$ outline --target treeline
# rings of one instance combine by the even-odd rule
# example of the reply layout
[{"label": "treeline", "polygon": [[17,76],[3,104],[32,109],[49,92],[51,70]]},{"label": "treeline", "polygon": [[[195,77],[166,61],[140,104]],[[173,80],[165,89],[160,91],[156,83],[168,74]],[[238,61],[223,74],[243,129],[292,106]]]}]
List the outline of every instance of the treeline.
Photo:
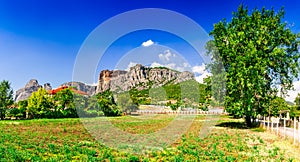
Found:
[{"label": "treeline", "polygon": [[71,88],[63,89],[53,95],[49,94],[45,89],[41,88],[37,91],[32,93],[32,94],[27,100],[19,101],[18,103],[14,103],[13,98],[13,91],[8,81],[2,81],[0,84],[0,93],[1,97],[0,102],[0,115],[1,119],[8,118],[26,119],[41,118],[66,118],[87,117],[94,117],[99,116],[104,114],[100,109],[98,102],[97,96],[93,96],[89,97],[80,95],[73,92]]},{"label": "treeline", "polygon": [[[48,118],[70,118],[83,117],[112,116],[119,116],[137,110],[139,105],[154,105],[169,106],[172,110],[176,110],[180,107],[189,107],[207,110],[209,106],[222,106],[223,103],[215,100],[211,88],[211,78],[205,79],[205,84],[201,84],[193,80],[186,81],[178,84],[170,84],[155,88],[142,90],[133,89],[128,92],[126,92],[115,94],[108,90],[102,93],[97,94],[93,96],[84,96],[73,92],[72,88],[63,89],[54,94],[49,94],[45,89],[41,88],[32,94],[28,99],[14,103],[13,96],[13,91],[8,81],[4,81],[0,82],[0,119],[10,118],[23,119]],[[279,116],[279,112],[282,110],[290,110],[290,116],[292,117],[300,115],[300,93],[295,101],[296,105],[288,104],[282,97],[274,97],[269,106],[260,113],[262,115]],[[239,114],[236,112],[232,114]]]},{"label": "treeline", "polygon": [[205,84],[201,84],[194,80],[190,80],[177,84],[170,84],[160,87],[142,90],[133,89],[128,92],[114,94],[108,90],[102,93],[97,94],[93,96],[84,96],[74,93],[71,88],[63,89],[54,94],[49,94],[45,89],[41,88],[37,91],[32,93],[32,94],[27,100],[19,101],[18,103],[14,103],[12,94],[13,92],[8,81],[1,81],[3,91],[1,94],[7,97],[0,103],[7,103],[1,105],[1,119],[8,118],[28,119],[39,118],[63,118],[86,117],[95,117],[103,115],[108,116],[117,116],[137,110],[139,105],[155,105],[168,106],[172,109],[175,110],[181,107],[189,107],[200,108],[207,111],[207,106],[211,100],[210,97],[209,86]]},{"label": "treeline", "polygon": [[207,78],[204,84],[199,83],[195,80],[190,80],[186,81],[176,84],[169,83],[160,87],[153,88],[141,90],[136,89],[132,89],[128,92],[125,92],[117,95],[117,101],[121,96],[121,98],[125,95],[127,95],[127,98],[131,100],[131,102],[137,105],[151,105],[170,106],[171,109],[176,110],[180,107],[190,107],[194,108],[207,109],[207,106],[204,105],[219,105],[223,103],[217,103],[211,96],[211,89],[208,81],[211,78]]},{"label": "treeline", "polygon": [[139,90],[135,89],[131,89],[129,92],[131,98],[134,103],[139,104],[149,105],[150,104],[160,104],[162,100],[163,101],[170,100],[175,100],[180,101],[185,100],[186,106],[191,106],[196,103],[205,103],[207,98],[208,95],[209,97],[210,91],[206,83],[204,84],[199,83],[195,80],[187,80],[189,81],[185,81],[178,84],[168,84],[161,87],[158,87],[149,89]]}]

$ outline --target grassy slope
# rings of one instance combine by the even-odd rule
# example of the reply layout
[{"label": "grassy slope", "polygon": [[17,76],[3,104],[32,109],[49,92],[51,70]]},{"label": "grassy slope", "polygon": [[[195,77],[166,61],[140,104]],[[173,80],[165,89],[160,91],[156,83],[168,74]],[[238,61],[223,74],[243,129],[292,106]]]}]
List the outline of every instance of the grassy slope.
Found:
[{"label": "grassy slope", "polygon": [[[1,161],[36,161],[45,160],[49,161],[54,160],[68,161],[69,160],[98,161],[108,160],[109,161],[132,161],[136,160],[151,161],[212,161],[268,161],[266,160],[277,161],[300,160],[297,154],[299,149],[291,145],[289,141],[280,139],[274,135],[264,132],[244,128],[240,121],[226,117],[221,117],[219,121],[219,126],[215,126],[208,136],[204,138],[199,138],[199,131],[203,131],[201,126],[204,124],[204,116],[198,116],[194,121],[187,133],[169,147],[161,151],[154,151],[145,155],[135,155],[111,149],[97,142],[93,138],[85,129],[78,119],[64,119],[52,120],[46,119],[40,120],[18,121],[0,121],[0,157]],[[127,116],[123,117],[110,118],[111,122],[121,129],[133,133],[151,133],[165,126],[172,121],[173,116],[158,115],[148,119],[142,119]],[[230,128],[230,126],[236,127],[238,128]]]},{"label": "grassy slope", "polygon": [[[161,87],[142,90],[139,91],[135,89],[130,90],[129,92],[131,97],[135,102],[135,103],[144,104],[150,104],[152,98],[153,102],[157,101],[174,100],[180,100],[185,98],[192,102],[200,103],[198,102],[204,103],[205,101],[206,94],[205,90],[206,86],[203,84],[201,84],[194,80],[189,80],[177,84],[169,83]],[[151,98],[149,101],[149,97]]]}]

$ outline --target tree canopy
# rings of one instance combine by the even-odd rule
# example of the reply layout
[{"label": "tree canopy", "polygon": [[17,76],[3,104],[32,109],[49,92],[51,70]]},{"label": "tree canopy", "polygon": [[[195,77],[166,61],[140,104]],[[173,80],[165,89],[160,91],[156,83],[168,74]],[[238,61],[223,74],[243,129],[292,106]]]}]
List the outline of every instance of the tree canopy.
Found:
[{"label": "tree canopy", "polygon": [[214,61],[218,61],[214,55],[218,55],[221,60],[226,72],[226,89],[225,106],[227,111],[232,114],[239,117],[245,116],[248,127],[251,125],[251,119],[268,107],[271,101],[280,90],[283,95],[287,93],[287,90],[291,89],[294,78],[298,77],[299,69],[299,59],[300,55],[298,50],[299,46],[299,38],[288,28],[287,23],[283,23],[284,10],[282,9],[277,12],[272,9],[267,11],[264,7],[262,10],[255,9],[249,14],[248,8],[241,5],[236,13],[234,11],[232,20],[228,22],[224,20],[216,24],[210,34],[214,38],[212,42],[218,52],[210,52]]},{"label": "tree canopy", "polygon": [[4,80],[0,82],[0,118],[3,119],[5,118],[5,114],[8,107],[9,106],[13,104],[13,91],[9,82],[5,80]]},{"label": "tree canopy", "polygon": [[113,93],[109,90],[107,90],[101,93],[97,94],[98,99],[98,103],[101,111],[103,112],[105,116],[120,116],[122,113],[122,111],[118,108],[114,98]]},{"label": "tree canopy", "polygon": [[295,103],[298,110],[300,110],[300,93],[298,93],[297,97],[295,99]]},{"label": "tree canopy", "polygon": [[42,88],[39,88],[38,91],[32,93],[32,94],[28,100],[27,111],[30,119],[31,118],[40,118],[47,117],[48,113],[52,111],[49,110],[54,107],[54,103],[53,103],[51,98],[46,90]]},{"label": "tree canopy", "polygon": [[[77,115],[75,106],[74,101],[74,95],[71,89],[70,88],[66,88],[66,89],[61,90],[54,95],[54,101],[56,105],[55,107],[55,111],[54,113],[58,115],[56,116],[69,117],[76,117]],[[59,115],[60,114],[62,115]]]}]

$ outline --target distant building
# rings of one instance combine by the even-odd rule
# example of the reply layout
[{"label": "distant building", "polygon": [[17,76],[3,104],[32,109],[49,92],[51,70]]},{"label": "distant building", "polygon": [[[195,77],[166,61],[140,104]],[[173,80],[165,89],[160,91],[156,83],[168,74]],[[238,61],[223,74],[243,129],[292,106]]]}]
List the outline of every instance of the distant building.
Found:
[{"label": "distant building", "polygon": [[51,90],[48,91],[50,95],[54,95],[60,91],[64,89],[67,89],[68,88],[76,94],[85,95],[89,95],[87,93],[79,90],[77,90],[71,87],[66,86],[62,86],[55,89]]}]

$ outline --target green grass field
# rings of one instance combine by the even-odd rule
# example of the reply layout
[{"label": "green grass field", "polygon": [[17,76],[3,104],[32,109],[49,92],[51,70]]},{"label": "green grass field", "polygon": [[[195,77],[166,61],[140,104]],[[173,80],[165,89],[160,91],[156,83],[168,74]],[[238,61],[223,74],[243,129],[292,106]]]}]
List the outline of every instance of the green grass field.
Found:
[{"label": "green grass field", "polygon": [[[291,145],[290,141],[282,139],[272,134],[265,132],[261,129],[245,129],[242,121],[223,116],[218,119],[218,124],[214,126],[207,136],[203,138],[199,137],[199,132],[204,131],[203,127],[205,120],[205,116],[197,116],[190,125],[186,133],[170,145],[167,145],[160,150],[149,151],[143,154],[139,154],[129,153],[123,150],[117,150],[106,146],[95,140],[94,136],[87,131],[79,119],[48,119],[34,120],[12,121],[0,121],[0,157],[1,161],[300,161],[299,154],[299,149],[295,146]],[[134,135],[142,135],[154,133],[171,124],[175,116],[169,115],[157,115],[146,117],[132,117],[128,116],[109,118],[110,122],[121,131],[127,132]],[[162,140],[170,137],[161,137]],[[115,138],[112,134],[110,138]]]}]

